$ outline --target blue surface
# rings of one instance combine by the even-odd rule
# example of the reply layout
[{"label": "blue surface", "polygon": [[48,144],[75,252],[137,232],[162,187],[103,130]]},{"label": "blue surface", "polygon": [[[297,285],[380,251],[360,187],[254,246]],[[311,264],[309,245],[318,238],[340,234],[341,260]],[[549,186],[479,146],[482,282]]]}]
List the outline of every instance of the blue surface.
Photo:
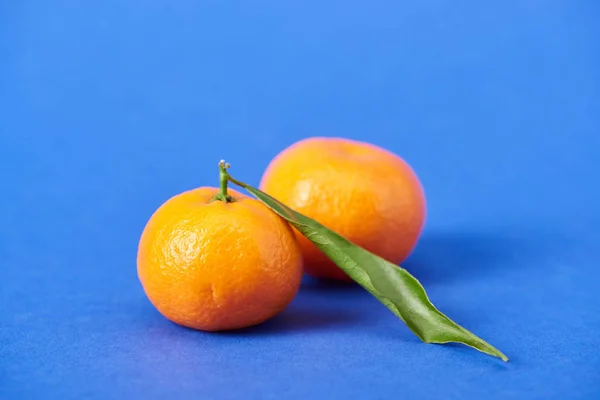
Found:
[{"label": "blue surface", "polygon": [[[600,399],[600,182],[600,5],[593,1],[417,1],[333,1],[156,1],[4,1],[0,7],[0,325],[0,399],[240,398],[447,399]],[[148,302],[136,277],[136,244],[147,218],[166,198],[192,187],[217,184],[216,162],[223,157],[232,163],[236,178],[256,184],[270,159],[288,144],[311,135],[337,135],[374,142],[403,156],[420,176],[428,198],[428,222],[421,242],[404,266],[421,279],[437,307],[502,350],[512,359],[508,365],[461,346],[424,345],[380,303],[358,288],[307,280],[291,306],[282,315],[259,327],[238,333],[204,334],[167,323]]]}]

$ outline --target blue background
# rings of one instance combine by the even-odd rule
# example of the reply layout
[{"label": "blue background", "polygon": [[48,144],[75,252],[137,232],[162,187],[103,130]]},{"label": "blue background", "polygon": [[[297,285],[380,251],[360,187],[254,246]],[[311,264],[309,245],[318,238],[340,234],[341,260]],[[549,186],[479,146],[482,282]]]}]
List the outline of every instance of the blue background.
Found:
[{"label": "blue background", "polygon": [[[0,17],[0,398],[171,398],[518,399],[600,399],[600,208],[600,5],[594,1],[248,1],[41,1],[2,1]],[[451,317],[504,351],[512,360],[507,364],[462,346],[424,345],[385,308],[360,288],[308,280],[285,313],[259,327],[235,333],[208,334],[181,328],[165,320],[148,302],[136,277],[136,243],[148,217],[166,198],[196,186],[217,185],[217,161],[223,157],[232,163],[235,177],[256,185],[270,158],[300,138],[317,135],[339,136],[370,141],[398,153],[413,166],[424,186],[428,201],[428,220],[421,242],[404,266],[421,279],[434,303]]]}]

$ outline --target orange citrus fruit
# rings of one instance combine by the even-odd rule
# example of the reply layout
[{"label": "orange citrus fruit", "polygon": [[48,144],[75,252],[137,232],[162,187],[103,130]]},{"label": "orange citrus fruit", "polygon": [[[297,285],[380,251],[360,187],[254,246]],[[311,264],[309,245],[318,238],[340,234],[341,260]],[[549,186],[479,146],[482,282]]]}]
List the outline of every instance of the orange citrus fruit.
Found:
[{"label": "orange citrus fruit", "polygon": [[216,331],[243,328],[261,323],[283,311],[295,296],[299,288],[302,275],[302,256],[291,227],[282,219],[257,200],[230,189],[231,203],[215,199],[220,189],[204,187],[185,192],[169,199],[156,210],[145,226],[138,246],[137,265],[138,275],[147,296],[156,309],[168,319],[183,326],[206,331]]},{"label": "orange citrus fruit", "polygon": [[[298,142],[279,153],[270,163],[261,180],[261,189],[298,212],[316,220],[354,243],[395,264],[402,262],[413,250],[421,233],[426,215],[426,204],[423,189],[415,173],[403,159],[387,150],[372,144],[341,138],[312,137]],[[301,234],[295,231],[303,254],[305,273],[316,277],[349,280],[348,276]]]}]

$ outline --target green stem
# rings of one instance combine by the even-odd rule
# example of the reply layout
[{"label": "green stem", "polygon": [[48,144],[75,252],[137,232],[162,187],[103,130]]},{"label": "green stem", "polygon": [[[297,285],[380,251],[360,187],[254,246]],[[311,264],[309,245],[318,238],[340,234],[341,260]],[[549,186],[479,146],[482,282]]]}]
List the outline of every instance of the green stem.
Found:
[{"label": "green stem", "polygon": [[213,199],[221,201],[228,203],[229,202],[233,202],[234,200],[227,192],[228,187],[229,175],[226,169],[230,166],[223,160],[219,161],[219,166],[220,174],[219,172],[220,188],[220,192]]}]

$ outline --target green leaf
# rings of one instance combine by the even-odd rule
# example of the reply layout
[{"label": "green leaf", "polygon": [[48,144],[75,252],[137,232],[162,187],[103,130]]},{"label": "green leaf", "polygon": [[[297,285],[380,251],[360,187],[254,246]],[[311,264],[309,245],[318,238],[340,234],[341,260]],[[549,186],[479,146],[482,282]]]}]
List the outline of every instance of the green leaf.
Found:
[{"label": "green leaf", "polygon": [[493,356],[498,357],[504,361],[509,360],[502,352],[448,318],[431,303],[422,285],[406,270],[379,257],[356,245],[316,221],[293,210],[269,195],[229,176],[230,181],[246,189],[272,210],[286,220],[310,240],[338,266],[401,319],[425,343],[461,343]]}]

